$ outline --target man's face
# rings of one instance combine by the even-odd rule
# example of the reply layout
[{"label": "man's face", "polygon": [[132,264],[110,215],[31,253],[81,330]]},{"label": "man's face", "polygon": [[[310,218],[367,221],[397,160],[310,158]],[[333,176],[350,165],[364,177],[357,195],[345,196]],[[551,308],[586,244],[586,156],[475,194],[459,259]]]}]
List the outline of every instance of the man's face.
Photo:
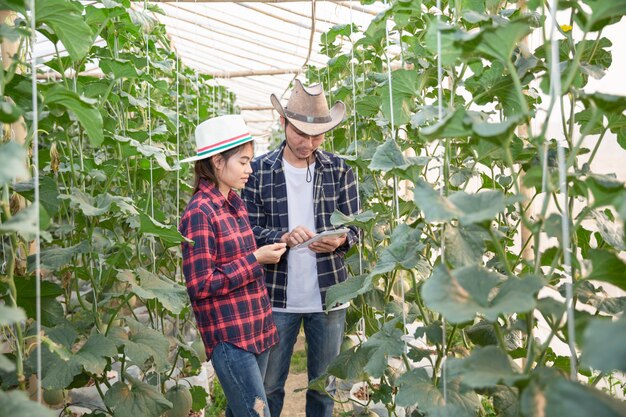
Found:
[{"label": "man's face", "polygon": [[323,143],[325,136],[324,134],[313,136],[303,133],[290,123],[287,123],[286,132],[286,139],[292,152],[298,159],[305,159],[311,156],[316,149]]}]

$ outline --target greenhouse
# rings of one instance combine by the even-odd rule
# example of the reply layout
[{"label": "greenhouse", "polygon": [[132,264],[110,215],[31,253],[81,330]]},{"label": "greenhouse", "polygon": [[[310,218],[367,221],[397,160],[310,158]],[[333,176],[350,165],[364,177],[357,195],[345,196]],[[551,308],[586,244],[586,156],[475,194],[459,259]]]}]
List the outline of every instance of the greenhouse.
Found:
[{"label": "greenhouse", "polygon": [[230,0],[0,0],[2,56],[0,117],[4,128],[0,151],[0,417],[84,416],[88,417],[231,416],[253,416],[506,417],[626,417],[626,87],[625,0]]}]

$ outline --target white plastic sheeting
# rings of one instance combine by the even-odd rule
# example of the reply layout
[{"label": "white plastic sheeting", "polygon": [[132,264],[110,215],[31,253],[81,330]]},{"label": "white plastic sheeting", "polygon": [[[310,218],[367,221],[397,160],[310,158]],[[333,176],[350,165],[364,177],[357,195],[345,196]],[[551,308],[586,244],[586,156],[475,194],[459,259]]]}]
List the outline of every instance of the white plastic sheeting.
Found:
[{"label": "white plastic sheeting", "polygon": [[[156,5],[164,14],[149,12],[165,25],[173,49],[178,55],[184,65],[203,73],[215,76],[215,82],[226,87],[236,95],[236,103],[255,137],[267,137],[276,126],[277,113],[272,110],[269,97],[272,93],[286,100],[291,82],[308,65],[323,67],[329,58],[321,54],[321,35],[335,25],[354,23],[365,30],[373,18],[384,9],[384,4],[363,5],[357,0],[347,1],[327,0],[305,1],[273,0],[269,1],[253,0],[248,2],[201,0],[157,1],[147,2],[136,0],[130,6],[137,10],[142,10],[148,5]],[[55,46],[40,34],[36,48],[39,63],[52,59],[55,53]],[[97,65],[90,65],[82,74],[101,75]],[[61,54],[65,53],[62,44],[57,44]],[[344,47],[347,52],[351,46],[348,41]],[[95,43],[104,46],[104,41],[98,39]],[[93,1],[83,1],[84,5],[96,3]]]}]

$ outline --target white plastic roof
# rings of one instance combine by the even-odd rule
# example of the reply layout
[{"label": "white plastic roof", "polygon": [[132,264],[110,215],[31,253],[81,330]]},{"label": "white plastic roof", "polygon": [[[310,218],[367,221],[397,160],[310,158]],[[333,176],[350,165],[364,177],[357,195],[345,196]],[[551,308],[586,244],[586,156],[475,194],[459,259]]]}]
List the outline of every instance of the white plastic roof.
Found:
[{"label": "white plastic roof", "polygon": [[[227,88],[236,95],[236,103],[254,135],[261,138],[269,136],[277,121],[277,114],[271,107],[269,96],[273,93],[287,100],[290,84],[307,65],[323,67],[329,58],[320,54],[321,34],[328,31],[333,25],[354,23],[362,29],[366,29],[372,19],[386,7],[380,3],[364,6],[358,0],[346,1],[328,0],[306,1],[278,0],[225,1],[205,0],[180,0],[176,1],[152,1],[147,4],[156,5],[164,11],[165,15],[154,13],[155,17],[165,25],[172,46],[185,66],[215,77],[215,82]],[[44,36],[39,36],[36,48],[39,62],[43,62],[55,55],[55,47]],[[137,0],[132,3],[134,9],[145,9],[147,3],[142,0]],[[100,69],[96,66],[86,70],[83,74],[99,75]],[[96,44],[104,45],[104,41],[97,39]],[[59,43],[60,53],[66,53]],[[94,4],[93,0],[82,3]],[[345,45],[346,52],[350,45]]]},{"label": "white plastic roof", "polygon": [[291,82],[306,64],[323,67],[329,58],[319,53],[322,33],[327,32],[333,25],[353,23],[365,29],[374,16],[383,9],[383,5],[362,6],[359,1],[199,1],[157,2],[166,15],[157,15],[158,19],[166,25],[173,47],[185,65],[202,73],[214,75],[217,83],[226,87],[237,96],[236,103],[255,136],[268,136],[278,116],[271,108],[269,97],[272,93],[285,98]]}]

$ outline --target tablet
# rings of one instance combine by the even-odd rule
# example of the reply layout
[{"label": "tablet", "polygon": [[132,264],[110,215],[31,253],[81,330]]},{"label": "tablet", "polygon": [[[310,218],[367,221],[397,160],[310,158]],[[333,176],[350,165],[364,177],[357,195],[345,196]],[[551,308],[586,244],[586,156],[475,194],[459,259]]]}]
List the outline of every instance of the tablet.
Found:
[{"label": "tablet", "polygon": [[308,247],[312,243],[316,242],[323,238],[328,237],[338,237],[344,235],[351,230],[348,228],[341,228],[334,230],[328,230],[321,233],[317,234],[310,239],[295,246],[291,249],[298,249]]}]

